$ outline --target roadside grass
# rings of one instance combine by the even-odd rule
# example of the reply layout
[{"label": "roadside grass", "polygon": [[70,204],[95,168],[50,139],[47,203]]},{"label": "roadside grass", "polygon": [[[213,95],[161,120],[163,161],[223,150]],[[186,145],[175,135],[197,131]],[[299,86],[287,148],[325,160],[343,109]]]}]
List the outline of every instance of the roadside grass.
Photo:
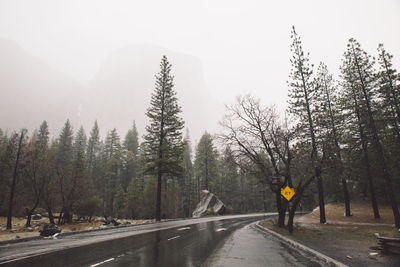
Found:
[{"label": "roadside grass", "polygon": [[[23,217],[12,217],[12,230],[6,230],[7,217],[0,217],[0,241],[15,239],[17,235],[20,238],[30,237],[39,235],[39,230],[41,230],[44,224],[49,223],[49,220],[46,216],[38,220],[32,220],[30,229],[25,227],[26,219]],[[104,217],[95,217],[90,223],[86,221],[82,221],[76,222],[75,220],[72,224],[59,225],[63,232],[72,232],[77,231],[98,229],[103,227],[104,221]],[[122,224],[133,224],[137,225],[147,223],[155,220],[130,220],[122,219],[118,221]]]},{"label": "roadside grass", "polygon": [[[374,232],[384,236],[400,238],[400,232],[394,227],[391,207],[385,206],[380,207],[381,219],[374,219],[370,205],[367,203],[352,203],[351,208],[353,216],[349,217],[344,216],[344,204],[329,204],[325,206],[326,212],[327,224],[319,224],[319,209],[316,209],[312,212],[303,216],[295,217],[293,236],[302,237],[307,239],[324,240],[332,240],[339,239],[376,242],[376,238],[374,236]],[[284,235],[289,235],[287,229],[277,227],[275,221],[266,221],[261,224],[271,229]]]},{"label": "roadside grass", "polygon": [[400,232],[394,227],[392,211],[390,207],[380,207],[381,219],[374,219],[371,207],[366,203],[353,203],[351,205],[353,216],[349,217],[344,216],[344,204],[329,204],[325,206],[326,212],[327,224],[319,224],[319,209],[315,209],[312,213],[305,215],[295,217],[293,234],[290,235],[287,228],[280,228],[277,226],[276,219],[262,222],[261,225],[296,241],[351,266],[399,266],[400,262],[400,256],[396,255],[384,255],[380,253],[376,255],[378,244],[374,233],[378,233],[383,236],[400,238]]},{"label": "roadside grass", "polygon": [[[379,206],[380,219],[374,219],[371,204],[366,202],[356,202],[351,204],[351,211],[354,216],[346,217],[344,215],[344,203],[334,204],[327,204],[325,208],[326,210],[326,216],[328,223],[333,223],[337,222],[344,223],[346,222],[351,223],[361,223],[384,224],[394,224],[393,214],[390,206]],[[307,223],[312,222],[319,223],[319,208],[311,213],[303,216],[300,220],[300,222],[304,221]]]},{"label": "roadside grass", "polygon": [[[299,224],[301,225],[295,224],[294,227],[293,237],[297,239],[303,239],[319,241],[323,241],[330,240],[328,241],[341,240],[352,240],[376,244],[376,239],[373,233],[378,233],[381,235],[391,237],[396,237],[400,238],[400,232],[392,226],[378,225],[357,225],[335,224]],[[275,223],[271,221],[264,221],[261,225],[286,236],[291,236],[286,228],[278,228]]]}]

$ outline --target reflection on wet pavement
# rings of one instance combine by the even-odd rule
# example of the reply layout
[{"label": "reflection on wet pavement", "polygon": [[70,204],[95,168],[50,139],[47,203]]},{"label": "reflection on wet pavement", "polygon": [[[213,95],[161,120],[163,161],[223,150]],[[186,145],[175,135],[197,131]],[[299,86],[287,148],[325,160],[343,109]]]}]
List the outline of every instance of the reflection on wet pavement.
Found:
[{"label": "reflection on wet pavement", "polygon": [[12,263],[8,266],[103,266],[194,266],[200,266],[219,244],[235,230],[259,219],[257,218],[241,218],[239,219],[215,221],[190,225],[185,227],[180,227],[111,240],[90,245],[73,248],[36,257]]}]

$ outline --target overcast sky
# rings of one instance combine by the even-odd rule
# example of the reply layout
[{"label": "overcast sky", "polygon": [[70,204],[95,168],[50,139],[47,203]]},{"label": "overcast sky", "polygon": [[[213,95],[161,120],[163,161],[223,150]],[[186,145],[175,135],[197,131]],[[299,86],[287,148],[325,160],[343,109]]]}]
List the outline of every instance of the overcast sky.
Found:
[{"label": "overcast sky", "polygon": [[323,60],[332,72],[337,74],[343,52],[350,37],[356,38],[367,51],[375,54],[378,43],[383,41],[387,50],[394,54],[395,67],[400,68],[400,1],[393,0],[359,1],[256,1],[248,0],[238,1],[228,0],[136,1],[70,0],[66,1],[44,0],[8,1],[0,0],[0,38],[14,40],[27,51],[84,84],[89,83],[104,59],[116,49],[134,43],[149,43],[158,45],[174,51],[190,54],[200,59],[203,64],[207,89],[221,102],[230,103],[236,95],[250,93],[260,98],[266,103],[274,103],[281,107],[285,107],[287,91],[286,82],[289,72],[290,27],[294,24],[302,38],[305,50],[310,52],[312,62],[316,65]]}]

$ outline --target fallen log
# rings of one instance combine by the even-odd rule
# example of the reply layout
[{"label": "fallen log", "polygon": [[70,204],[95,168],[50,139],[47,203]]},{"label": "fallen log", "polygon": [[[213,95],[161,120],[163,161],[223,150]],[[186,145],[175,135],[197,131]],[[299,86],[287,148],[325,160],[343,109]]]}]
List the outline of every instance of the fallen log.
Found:
[{"label": "fallen log", "polygon": [[400,238],[397,238],[380,236],[379,233],[376,233],[374,234],[378,241],[379,249],[384,252],[389,252],[400,255]]}]

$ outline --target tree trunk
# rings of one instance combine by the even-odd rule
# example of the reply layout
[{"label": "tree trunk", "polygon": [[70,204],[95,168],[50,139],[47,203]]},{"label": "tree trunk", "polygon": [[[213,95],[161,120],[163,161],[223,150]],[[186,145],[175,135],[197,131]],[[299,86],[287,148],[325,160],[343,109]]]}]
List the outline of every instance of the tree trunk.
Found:
[{"label": "tree trunk", "polygon": [[197,203],[201,202],[200,201],[200,178],[197,174]]},{"label": "tree trunk", "polygon": [[54,216],[52,212],[52,210],[50,206],[48,204],[47,206],[47,210],[49,219],[49,223],[53,225],[55,225]]},{"label": "tree trunk", "polygon": [[12,229],[12,214],[14,195],[17,177],[17,173],[19,162],[20,155],[21,151],[22,143],[25,131],[26,130],[22,130],[21,132],[21,136],[20,136],[17,154],[16,161],[14,168],[12,185],[11,186],[11,190],[9,202],[8,213],[7,220],[7,224],[6,229]]},{"label": "tree trunk", "polygon": [[56,224],[61,225],[63,218],[63,208],[59,214],[58,223]]},{"label": "tree trunk", "polygon": [[345,207],[345,215],[346,217],[351,216],[350,202],[349,191],[348,193],[347,183],[346,179],[343,176],[344,168],[341,153],[341,149],[339,145],[339,139],[338,137],[336,124],[332,106],[330,93],[327,86],[326,81],[324,81],[325,91],[327,98],[329,112],[329,116],[331,124],[334,141],[338,159],[340,163],[340,175],[342,178],[342,185],[344,197]]},{"label": "tree trunk", "polygon": [[[309,95],[309,88],[307,88],[303,70],[301,64],[300,64],[299,68],[301,76],[303,89],[306,108],[307,112],[308,124],[311,137],[311,142],[312,148],[311,157],[312,165],[314,169],[316,175],[315,176],[317,180],[317,186],[319,199],[320,217],[320,223],[326,223],[325,212],[324,202],[323,185],[321,175],[321,171],[318,169],[321,167],[315,164],[320,164],[318,161],[318,155],[316,139],[313,119],[311,111],[311,107]],[[300,53],[298,49],[297,53],[300,61],[301,61],[300,57]]]},{"label": "tree trunk", "polygon": [[73,215],[68,207],[66,210],[65,208],[63,219],[63,224],[70,223],[72,223],[72,219]]},{"label": "tree trunk", "polygon": [[275,192],[276,200],[276,204],[278,212],[278,227],[283,228],[284,228],[285,224],[286,207],[287,206],[282,203],[281,196],[280,192],[278,191],[279,192]]},{"label": "tree trunk", "polygon": [[157,188],[156,205],[156,221],[160,221],[161,219],[161,198],[162,174],[160,169],[158,170],[157,183]]},{"label": "tree trunk", "polygon": [[31,227],[31,222],[32,210],[26,209],[27,215],[27,219],[25,227]]},{"label": "tree trunk", "polygon": [[291,205],[293,206],[289,209],[288,226],[288,230],[291,235],[293,232],[293,226],[295,213],[297,205],[297,204],[295,205]]},{"label": "tree trunk", "polygon": [[264,187],[263,192],[263,204],[264,212],[267,212],[267,208],[266,197],[266,190]]},{"label": "tree trunk", "polygon": [[379,219],[380,217],[376,198],[375,193],[375,191],[371,175],[370,167],[370,163],[368,153],[368,141],[366,136],[364,132],[364,129],[362,123],[361,113],[358,107],[358,102],[353,88],[353,95],[354,105],[357,117],[359,132],[360,137],[364,156],[364,160],[366,168],[366,172],[369,188],[371,200],[371,202],[375,219]]},{"label": "tree trunk", "polygon": [[350,206],[350,200],[349,193],[347,187],[347,182],[345,178],[343,176],[342,178],[342,184],[344,196],[345,208],[345,216],[347,217],[352,216]]},{"label": "tree trunk", "polygon": [[319,172],[320,171],[316,171],[318,172],[316,176],[318,193],[319,204],[320,212],[320,223],[326,223],[325,208],[324,199],[323,188],[323,184],[321,176]]}]

